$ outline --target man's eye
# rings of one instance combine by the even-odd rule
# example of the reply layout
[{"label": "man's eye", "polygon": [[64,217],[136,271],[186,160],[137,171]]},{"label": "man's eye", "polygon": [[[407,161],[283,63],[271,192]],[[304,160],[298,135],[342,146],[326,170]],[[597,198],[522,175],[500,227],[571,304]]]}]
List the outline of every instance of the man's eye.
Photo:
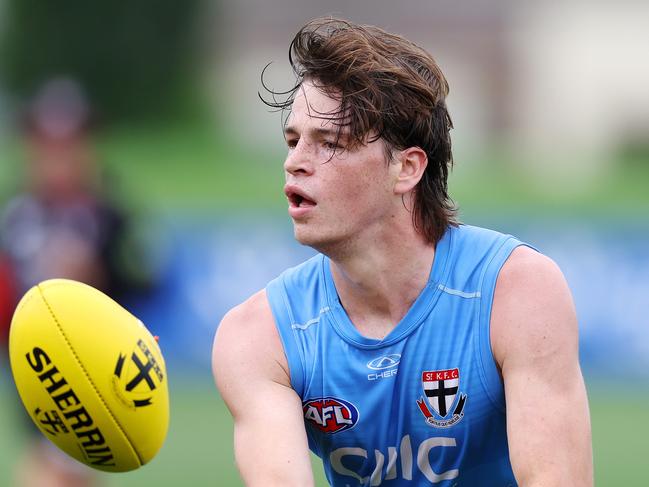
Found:
[{"label": "man's eye", "polygon": [[298,141],[295,139],[286,139],[286,143],[288,148],[295,148],[297,145]]},{"label": "man's eye", "polygon": [[334,151],[335,150],[337,150],[341,148],[340,145],[339,145],[334,142],[325,141],[323,144],[326,149]]}]

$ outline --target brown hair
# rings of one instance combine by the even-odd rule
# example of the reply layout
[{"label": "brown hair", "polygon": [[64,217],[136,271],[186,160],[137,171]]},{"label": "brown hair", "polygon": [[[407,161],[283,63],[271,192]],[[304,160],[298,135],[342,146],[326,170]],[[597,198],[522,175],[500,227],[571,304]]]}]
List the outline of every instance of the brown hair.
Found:
[{"label": "brown hair", "polygon": [[314,19],[300,29],[290,44],[289,61],[298,81],[289,91],[277,92],[267,88],[262,75],[262,85],[272,96],[272,100],[261,99],[270,107],[290,110],[295,94],[304,80],[309,79],[325,92],[342,100],[337,112],[318,114],[349,130],[349,139],[352,144],[364,144],[372,131],[385,141],[391,159],[391,152],[417,146],[425,151],[429,163],[415,190],[414,206],[412,210],[413,224],[429,243],[435,243],[440,240],[449,224],[456,225],[456,207],[447,192],[448,173],[453,164],[450,134],[452,123],[446,107],[445,98],[448,93],[448,83],[434,59],[425,50],[404,38],[373,26],[358,25],[348,21],[330,18]]}]

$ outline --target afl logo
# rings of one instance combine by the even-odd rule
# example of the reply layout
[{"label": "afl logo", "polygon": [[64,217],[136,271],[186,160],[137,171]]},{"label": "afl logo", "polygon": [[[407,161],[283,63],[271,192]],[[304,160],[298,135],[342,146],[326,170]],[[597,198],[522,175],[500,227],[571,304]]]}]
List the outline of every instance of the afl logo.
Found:
[{"label": "afl logo", "polygon": [[400,362],[401,354],[391,354],[389,355],[383,356],[376,358],[372,360],[367,363],[367,367],[373,370],[380,370],[392,368],[397,366]]},{"label": "afl logo", "polygon": [[325,434],[332,434],[352,428],[358,421],[359,417],[359,413],[356,407],[351,403],[347,401],[333,397],[323,397],[325,398],[307,400],[303,404],[303,411],[306,422],[310,424]]}]

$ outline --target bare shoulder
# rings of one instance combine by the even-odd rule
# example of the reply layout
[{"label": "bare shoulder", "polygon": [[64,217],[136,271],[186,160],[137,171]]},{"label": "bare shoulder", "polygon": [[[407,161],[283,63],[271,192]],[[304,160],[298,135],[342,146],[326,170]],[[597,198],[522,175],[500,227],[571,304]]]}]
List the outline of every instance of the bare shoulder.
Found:
[{"label": "bare shoulder", "polygon": [[[262,290],[227,313],[218,328],[214,343],[212,360],[214,376],[222,398],[231,412],[234,422],[234,445],[236,462],[246,486],[314,486],[308,451],[308,442],[304,426],[301,399],[290,384],[288,368],[282,345],[266,293]],[[253,398],[259,398],[267,404],[272,405],[272,415],[265,407],[250,407]]]},{"label": "bare shoulder", "polygon": [[577,353],[577,320],[569,287],[558,265],[550,258],[528,247],[522,246],[515,249],[502,268],[497,281],[491,317],[491,334],[492,346],[496,360],[501,367],[508,358],[530,359],[562,350],[568,354]]},{"label": "bare shoulder", "polygon": [[222,320],[219,326],[218,333],[223,334],[231,332],[238,336],[243,333],[248,332],[262,332],[274,324],[272,313],[267,299],[265,290],[260,290],[242,303],[229,310]]},{"label": "bare shoulder", "polygon": [[239,305],[230,310],[223,318],[217,330],[212,351],[212,366],[215,379],[223,397],[227,400],[229,395],[236,394],[240,384],[253,382],[259,380],[267,380],[284,385],[290,385],[288,367],[279,336],[265,291],[261,290]]},{"label": "bare shoulder", "polygon": [[592,486],[592,457],[587,396],[579,364],[577,320],[569,288],[558,266],[549,258],[527,247],[516,248],[502,268],[496,284],[491,320],[491,341],[493,353],[502,373],[507,407],[507,432],[512,466],[519,485],[559,485]]}]

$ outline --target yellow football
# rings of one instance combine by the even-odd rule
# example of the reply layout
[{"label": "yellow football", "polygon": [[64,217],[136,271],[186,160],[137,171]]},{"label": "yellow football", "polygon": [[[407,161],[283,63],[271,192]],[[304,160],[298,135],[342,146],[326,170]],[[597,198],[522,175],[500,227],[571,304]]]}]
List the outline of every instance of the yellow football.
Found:
[{"label": "yellow football", "polygon": [[156,340],[139,320],[106,295],[87,285],[71,280],[55,279],[42,282],[27,292],[15,311],[10,328],[9,351],[12,371],[19,394],[29,414],[42,433],[66,453],[88,466],[105,471],[120,472],[136,469],[151,460],[162,446],[168,429],[169,409],[167,378],[164,361]]}]

